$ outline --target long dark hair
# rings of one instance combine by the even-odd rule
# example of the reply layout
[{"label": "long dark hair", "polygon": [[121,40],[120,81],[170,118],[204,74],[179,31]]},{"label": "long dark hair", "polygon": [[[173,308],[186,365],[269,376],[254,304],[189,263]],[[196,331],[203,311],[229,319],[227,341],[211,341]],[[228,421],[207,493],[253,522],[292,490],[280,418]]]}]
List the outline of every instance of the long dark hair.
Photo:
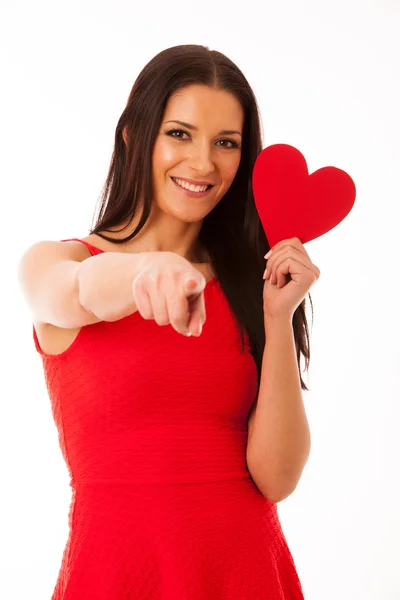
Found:
[{"label": "long dark hair", "polygon": [[[203,84],[212,88],[226,90],[235,96],[244,110],[244,124],[240,165],[233,182],[223,198],[204,219],[199,236],[200,244],[206,251],[240,330],[243,352],[244,344],[243,327],[247,331],[251,345],[251,352],[257,366],[259,384],[265,340],[263,308],[263,274],[266,264],[264,256],[270,248],[255,205],[252,189],[252,174],[255,161],[262,148],[259,111],[253,91],[239,68],[222,53],[200,45],[179,45],[164,50],[155,56],[141,71],[132,88],[126,106],[119,119],[115,133],[115,144],[107,177],[100,198],[100,205],[94,227],[89,231],[113,243],[123,243],[137,236],[149,217],[153,195],[152,176],[152,151],[169,97],[178,90],[193,84]],[[302,390],[308,390],[301,376],[300,353],[305,357],[307,370],[310,357],[309,337],[304,299],[294,313],[292,321]],[[126,221],[130,222],[140,209],[144,209],[136,228],[127,238],[114,239],[101,233]],[[127,144],[123,138],[124,128],[127,135]]]}]

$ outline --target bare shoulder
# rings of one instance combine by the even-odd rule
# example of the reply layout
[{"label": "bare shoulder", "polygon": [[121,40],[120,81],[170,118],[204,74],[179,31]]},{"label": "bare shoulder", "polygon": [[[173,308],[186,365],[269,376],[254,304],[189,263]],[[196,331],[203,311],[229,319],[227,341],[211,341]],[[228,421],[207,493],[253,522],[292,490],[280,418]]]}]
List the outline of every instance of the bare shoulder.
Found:
[{"label": "bare shoulder", "polygon": [[31,273],[33,268],[37,267],[39,269],[59,260],[70,260],[80,262],[91,256],[89,249],[83,244],[77,241],[68,241],[64,242],[49,240],[42,240],[33,243],[25,249],[19,260],[19,269],[21,274],[25,272]]},{"label": "bare shoulder", "polygon": [[[22,290],[32,310],[32,318],[41,348],[44,352],[52,355],[60,353],[67,349],[79,332],[80,328],[69,329],[51,324],[36,316],[40,312],[33,309],[43,300],[43,293],[39,289],[50,285],[49,273],[54,273],[50,276],[54,279],[55,275],[53,270],[57,263],[69,261],[76,263],[82,262],[91,256],[89,249],[82,243],[74,240],[65,242],[48,240],[42,240],[34,243],[25,250],[19,262],[18,271],[19,279]],[[64,282],[67,271],[63,271]],[[56,286],[61,289],[63,285]],[[61,272],[57,277],[61,277]]]}]

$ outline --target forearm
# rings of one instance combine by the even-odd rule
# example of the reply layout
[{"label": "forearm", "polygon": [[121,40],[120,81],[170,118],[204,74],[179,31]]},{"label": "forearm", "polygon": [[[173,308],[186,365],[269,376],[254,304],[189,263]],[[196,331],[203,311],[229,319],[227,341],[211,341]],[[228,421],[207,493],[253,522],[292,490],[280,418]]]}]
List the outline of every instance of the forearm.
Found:
[{"label": "forearm", "polygon": [[260,490],[269,498],[277,498],[276,502],[286,497],[295,489],[310,453],[310,431],[303,401],[293,330],[290,320],[271,320],[266,322],[266,343],[263,356],[260,386],[254,418],[247,445],[247,462],[249,471]]},{"label": "forearm", "polygon": [[81,263],[77,273],[79,302],[90,312],[105,321],[115,321],[134,313],[137,309],[134,299],[132,286],[134,279],[143,266],[146,259],[150,253],[136,253],[104,252],[104,253],[92,256]]}]

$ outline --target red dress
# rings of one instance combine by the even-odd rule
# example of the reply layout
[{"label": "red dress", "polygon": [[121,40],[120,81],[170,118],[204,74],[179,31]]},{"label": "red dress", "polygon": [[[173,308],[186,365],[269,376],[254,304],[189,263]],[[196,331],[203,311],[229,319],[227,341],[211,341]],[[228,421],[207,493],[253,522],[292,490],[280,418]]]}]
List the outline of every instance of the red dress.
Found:
[{"label": "red dress", "polygon": [[[59,355],[48,355],[42,351],[33,326],[35,349],[40,353],[60,445],[71,479],[72,498],[68,517],[69,531],[52,600],[303,600],[301,584],[277,514],[277,506],[262,495],[251,478],[246,462],[247,417],[257,392],[257,374],[247,335],[245,351],[241,353],[240,334],[218,280],[215,276],[205,287],[206,320],[200,337],[184,337],[169,326],[160,326],[153,320],[144,320],[138,311],[115,322],[101,322],[83,327],[70,347]],[[103,251],[83,241],[93,255]]]}]

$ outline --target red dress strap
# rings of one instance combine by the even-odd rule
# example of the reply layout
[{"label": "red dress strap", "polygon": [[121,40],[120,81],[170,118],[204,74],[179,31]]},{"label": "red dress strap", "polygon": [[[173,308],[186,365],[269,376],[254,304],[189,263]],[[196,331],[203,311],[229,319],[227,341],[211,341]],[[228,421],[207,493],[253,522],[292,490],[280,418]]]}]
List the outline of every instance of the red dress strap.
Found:
[{"label": "red dress strap", "polygon": [[99,248],[98,248],[83,240],[78,238],[69,238],[71,239],[66,239],[60,240],[61,242],[72,241],[76,241],[80,242],[86,246],[88,248],[92,255],[98,254],[104,252],[104,251]]}]

